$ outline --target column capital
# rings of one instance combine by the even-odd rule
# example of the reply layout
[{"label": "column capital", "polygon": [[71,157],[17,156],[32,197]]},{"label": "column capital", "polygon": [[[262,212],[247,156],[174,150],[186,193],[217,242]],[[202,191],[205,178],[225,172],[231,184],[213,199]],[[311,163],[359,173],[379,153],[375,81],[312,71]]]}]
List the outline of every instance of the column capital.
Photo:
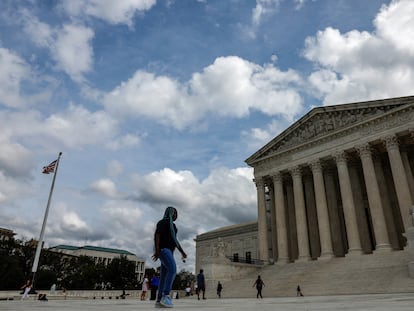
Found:
[{"label": "column capital", "polygon": [[371,157],[372,155],[372,150],[370,145],[368,143],[360,145],[356,146],[355,145],[355,150],[356,149],[358,153],[361,158],[366,157]]},{"label": "column capital", "polygon": [[345,151],[336,151],[338,152],[334,152],[332,155],[334,158],[337,164],[340,163],[347,163],[348,157]]},{"label": "column capital", "polygon": [[283,180],[282,174],[281,172],[277,172],[275,173],[271,176],[274,183],[281,183]]},{"label": "column capital", "polygon": [[310,166],[313,173],[322,172],[322,164],[320,160],[319,159],[315,159],[317,160],[314,160],[310,162],[309,163]]},{"label": "column capital", "polygon": [[253,180],[253,181],[256,185],[257,188],[262,187],[264,187],[265,183],[264,178],[256,178],[254,179]]},{"label": "column capital", "polygon": [[391,135],[384,137],[383,140],[388,150],[393,149],[398,149],[399,147],[399,143],[398,139],[396,135]]},{"label": "column capital", "polygon": [[300,167],[298,166],[296,166],[289,169],[289,170],[293,178],[294,177],[301,177],[302,175],[302,171]]},{"label": "column capital", "polygon": [[411,126],[408,130],[410,135],[411,135],[411,138],[414,138],[414,128],[412,127]]}]

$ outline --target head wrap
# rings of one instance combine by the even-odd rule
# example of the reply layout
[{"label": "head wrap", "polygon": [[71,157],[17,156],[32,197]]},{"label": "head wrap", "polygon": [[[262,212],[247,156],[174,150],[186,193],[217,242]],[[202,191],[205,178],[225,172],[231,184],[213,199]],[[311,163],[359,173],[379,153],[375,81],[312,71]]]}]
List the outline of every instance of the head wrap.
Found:
[{"label": "head wrap", "polygon": [[170,206],[168,206],[165,211],[163,219],[169,220],[171,236],[172,236],[177,247],[181,252],[182,250],[182,248],[177,238],[176,237],[176,232],[174,229],[173,216],[176,211],[176,210],[174,207]]}]

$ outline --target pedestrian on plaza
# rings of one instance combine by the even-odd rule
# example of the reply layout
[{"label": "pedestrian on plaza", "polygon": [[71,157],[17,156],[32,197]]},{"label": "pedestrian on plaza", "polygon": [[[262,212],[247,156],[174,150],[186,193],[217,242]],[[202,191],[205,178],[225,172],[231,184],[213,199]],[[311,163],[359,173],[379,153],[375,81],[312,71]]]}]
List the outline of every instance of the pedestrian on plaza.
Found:
[{"label": "pedestrian on plaza", "polygon": [[29,294],[32,288],[32,284],[30,280],[26,280],[28,281],[20,288],[23,290],[23,294],[21,298],[23,300],[27,298],[29,298]]},{"label": "pedestrian on plaza", "polygon": [[300,297],[298,296],[303,297],[304,296],[299,285],[297,287],[297,297]]},{"label": "pedestrian on plaza", "polygon": [[48,301],[47,295],[43,293],[40,293],[38,296],[38,300],[41,301]]},{"label": "pedestrian on plaza", "polygon": [[173,207],[170,206],[166,208],[163,218],[157,224],[154,236],[155,251],[152,257],[154,261],[160,259],[161,263],[160,271],[159,288],[156,302],[156,306],[173,307],[173,304],[170,297],[170,293],[176,274],[176,264],[173,253],[176,247],[180,251],[183,261],[187,256],[177,239],[177,229],[174,223],[178,216],[177,210]]},{"label": "pedestrian on plaza", "polygon": [[126,299],[126,296],[130,294],[127,294],[125,290],[126,286],[124,286],[122,290],[122,294],[120,296],[121,299]]},{"label": "pedestrian on plaza", "polygon": [[256,285],[257,293],[257,297],[258,299],[260,295],[260,298],[264,298],[262,296],[262,289],[264,285],[265,287],[265,285],[259,274],[258,276],[252,287],[255,287]]},{"label": "pedestrian on plaza", "polygon": [[200,271],[198,275],[197,276],[197,290],[198,288],[197,295],[199,301],[200,299],[200,292],[202,292],[202,299],[206,300],[205,295],[206,286],[205,283],[205,278],[203,273],[203,269],[200,269]]},{"label": "pedestrian on plaza", "polygon": [[159,284],[159,279],[157,275],[155,274],[153,274],[151,278],[150,284],[151,292],[150,296],[150,300],[156,300],[156,297]]},{"label": "pedestrian on plaza", "polygon": [[221,298],[221,293],[223,288],[221,283],[219,282],[221,281],[218,281],[217,290],[217,294],[218,298]]},{"label": "pedestrian on plaza", "polygon": [[147,300],[146,299],[146,294],[148,290],[149,286],[149,282],[147,274],[146,276],[145,274],[144,279],[142,284],[141,301]]}]

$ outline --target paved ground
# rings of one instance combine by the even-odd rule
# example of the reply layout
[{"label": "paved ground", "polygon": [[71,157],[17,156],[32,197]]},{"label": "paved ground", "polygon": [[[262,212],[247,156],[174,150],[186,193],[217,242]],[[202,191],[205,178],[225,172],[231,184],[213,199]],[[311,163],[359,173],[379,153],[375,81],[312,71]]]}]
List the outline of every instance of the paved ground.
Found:
[{"label": "paved ground", "polygon": [[[292,311],[330,311],[334,310],[387,311],[391,310],[396,311],[414,310],[414,294],[381,294],[379,295],[335,296],[327,296],[275,298],[266,298],[259,300],[253,298],[239,299],[208,299],[204,301],[198,301],[194,298],[174,300],[174,310],[207,310],[212,311],[216,310],[259,311],[283,310]],[[41,310],[68,311],[77,311],[81,310],[90,311],[94,310],[105,311],[135,311],[140,310],[145,311],[159,309],[154,307],[153,301],[141,301],[133,299],[121,300],[50,300],[46,302],[33,300],[26,300],[0,301],[0,310],[17,311],[24,311],[28,310],[33,311]]]}]

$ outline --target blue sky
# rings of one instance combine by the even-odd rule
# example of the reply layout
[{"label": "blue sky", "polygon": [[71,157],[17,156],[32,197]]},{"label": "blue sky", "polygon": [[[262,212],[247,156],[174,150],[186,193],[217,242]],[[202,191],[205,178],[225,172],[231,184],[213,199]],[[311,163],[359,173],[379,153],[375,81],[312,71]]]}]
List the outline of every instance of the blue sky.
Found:
[{"label": "blue sky", "polygon": [[0,1],[0,172],[0,226],[14,230],[21,237],[28,239],[39,235],[52,177],[40,171],[63,151],[45,237],[46,244],[94,245],[126,249],[147,260],[149,266],[154,265],[150,260],[154,227],[168,205],[177,206],[179,237],[190,255],[186,264],[179,263],[179,268],[194,269],[195,244],[193,240],[198,234],[220,227],[257,219],[256,195],[252,169],[246,166],[244,160],[315,106],[340,104],[366,100],[413,95],[414,75],[414,2],[409,0],[392,1],[328,0],[184,0],[116,0],[18,1]]}]

